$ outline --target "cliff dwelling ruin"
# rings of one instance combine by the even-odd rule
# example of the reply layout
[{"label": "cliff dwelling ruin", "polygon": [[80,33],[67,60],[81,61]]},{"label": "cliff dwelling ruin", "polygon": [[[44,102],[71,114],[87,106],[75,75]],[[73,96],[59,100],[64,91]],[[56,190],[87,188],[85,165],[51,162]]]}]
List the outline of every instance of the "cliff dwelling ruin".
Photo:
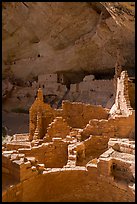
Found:
[{"label": "cliff dwelling ruin", "polygon": [[135,5],[131,2],[24,2],[2,2],[2,9],[3,54],[2,63],[2,126],[2,202],[135,202],[135,101],[134,26],[135,16],[134,9]]},{"label": "cliff dwelling ruin", "polygon": [[[37,96],[29,111],[29,133],[23,134],[14,134],[12,140],[2,145],[2,172],[3,192],[2,197],[3,201],[13,202],[52,201],[59,202],[68,201],[93,201],[91,202],[108,201],[114,202],[121,201],[134,201],[135,197],[134,193],[135,189],[135,134],[134,130],[135,126],[135,112],[131,106],[128,94],[128,76],[126,71],[122,71],[120,75],[117,79],[117,87],[116,96],[114,104],[110,110],[98,105],[85,104],[81,102],[75,102],[63,101],[62,108],[57,109],[53,109],[50,105],[43,102],[43,93],[41,88],[38,89]],[[104,198],[104,192],[107,192]]]}]

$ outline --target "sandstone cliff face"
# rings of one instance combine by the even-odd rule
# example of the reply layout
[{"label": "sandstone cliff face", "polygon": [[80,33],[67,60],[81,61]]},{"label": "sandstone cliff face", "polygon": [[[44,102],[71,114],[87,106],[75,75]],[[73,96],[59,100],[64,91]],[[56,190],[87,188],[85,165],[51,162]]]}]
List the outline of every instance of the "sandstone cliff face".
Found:
[{"label": "sandstone cliff face", "polygon": [[53,73],[60,71],[74,72],[75,71],[88,72],[92,74],[101,73],[109,73],[113,70],[116,60],[116,52],[118,47],[125,59],[124,67],[128,69],[134,69],[134,43],[135,3],[131,2],[109,2],[95,2],[91,3],[83,2],[10,2],[2,4],[2,38],[3,44],[2,48],[3,60],[3,76],[6,77],[8,76],[25,80],[28,80],[40,74]]}]

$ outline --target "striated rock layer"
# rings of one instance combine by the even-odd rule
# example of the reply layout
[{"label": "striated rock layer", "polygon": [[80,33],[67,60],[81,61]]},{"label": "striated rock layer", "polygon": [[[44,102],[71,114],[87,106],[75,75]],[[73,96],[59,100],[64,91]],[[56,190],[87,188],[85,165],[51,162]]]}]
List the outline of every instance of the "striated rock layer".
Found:
[{"label": "striated rock layer", "polygon": [[117,48],[119,48],[125,60],[124,65],[126,69],[133,70],[134,64],[134,41],[135,3],[131,2],[83,2],[5,2],[2,5],[2,40],[3,46],[2,50],[3,58],[3,77],[18,78],[24,80],[28,80],[40,74],[60,72],[73,72],[78,71],[93,74],[111,73],[115,65]]}]

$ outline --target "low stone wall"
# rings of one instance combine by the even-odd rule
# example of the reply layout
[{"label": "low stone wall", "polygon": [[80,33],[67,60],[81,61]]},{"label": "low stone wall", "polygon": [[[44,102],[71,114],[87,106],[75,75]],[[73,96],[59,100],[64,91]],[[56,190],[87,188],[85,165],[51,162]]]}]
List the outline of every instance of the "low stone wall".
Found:
[{"label": "low stone wall", "polygon": [[90,120],[88,124],[86,126],[81,133],[81,140],[85,140],[86,139],[91,135],[105,135],[111,137],[115,136],[114,135],[114,125],[112,124],[110,124],[109,120],[105,120],[103,119],[99,120],[95,119],[91,119],[93,120]]},{"label": "low stone wall", "polygon": [[37,159],[39,163],[41,163],[45,164],[45,167],[63,167],[67,162],[67,150],[68,144],[66,142],[60,141],[53,141],[55,142],[45,143],[43,145],[35,146],[30,149],[19,149],[20,154],[21,153],[24,153],[26,157],[34,157],[35,155],[36,161]]},{"label": "low stone wall", "polygon": [[91,136],[86,140],[84,141],[85,147],[85,156],[90,156],[90,154],[93,158],[97,158],[107,149],[108,145],[108,140],[109,140],[108,136]]},{"label": "low stone wall", "polygon": [[30,143],[28,142],[24,142],[26,143],[22,142],[16,141],[18,142],[13,141],[6,144],[6,149],[9,150],[14,150],[12,149],[17,150],[20,148],[30,148]]},{"label": "low stone wall", "polygon": [[[40,174],[23,182],[19,185],[14,187],[8,191],[3,192],[3,202],[43,202],[61,202],[65,201],[70,202],[119,202],[127,202],[135,201],[135,197],[133,191],[129,188],[127,184],[121,186],[112,180],[108,178],[99,176],[97,170],[96,166],[88,166],[88,170],[84,167],[67,168],[63,169],[57,169],[43,172],[43,174]],[[20,192],[20,196],[16,196],[16,192]]]},{"label": "low stone wall", "polygon": [[126,138],[130,138],[131,136],[132,130],[134,129],[135,125],[135,116],[134,112],[128,117],[121,116],[119,117],[111,118],[107,120],[100,120],[94,119],[89,121],[89,125],[88,123],[81,133],[81,139],[84,140],[90,136],[91,135],[105,135],[109,137],[109,138],[112,137]]},{"label": "low stone wall", "polygon": [[118,117],[114,118],[116,119],[112,119],[108,120],[111,122],[109,123],[114,125],[115,132],[114,133],[114,137],[125,138],[129,138],[131,137],[131,133],[135,126],[135,115],[133,111],[132,115],[131,115],[127,117],[122,117],[124,116]]},{"label": "low stone wall", "polygon": [[[128,139],[112,138],[108,141],[108,137],[100,135],[98,136],[92,136],[83,142],[77,143],[77,147],[73,144],[69,144],[69,157],[67,154],[68,159],[73,159],[81,148],[85,157],[103,150],[103,154],[102,154],[97,158],[91,159],[85,166],[65,165],[60,168],[56,168],[55,160],[58,158],[54,156],[54,167],[44,168],[47,166],[41,161],[36,161],[36,158],[26,154],[31,150],[25,149],[19,149],[19,153],[15,150],[13,151],[7,151],[3,150],[3,172],[6,165],[9,167],[11,175],[18,175],[20,176],[18,180],[14,177],[19,184],[13,183],[13,181],[10,183],[11,187],[6,186],[3,190],[2,201],[5,202],[61,202],[111,202],[135,202],[135,163],[134,159],[135,149],[135,141]],[[56,154],[55,150],[58,148],[62,150],[63,148],[62,144],[68,144],[60,139],[54,138],[52,142],[37,146],[32,148],[31,153],[33,150],[33,156],[37,155],[35,151],[39,152],[44,155],[41,149],[47,147],[48,153],[52,153]],[[61,158],[57,154],[59,161],[60,161],[64,153],[59,150]],[[14,165],[14,169],[20,170],[18,174],[17,170],[13,172],[12,165]],[[104,151],[108,143],[108,151]],[[21,151],[25,151],[25,155],[20,153]],[[50,162],[50,158],[48,158],[48,162]],[[48,148],[52,151],[50,152]],[[49,155],[45,153],[45,155]]]},{"label": "low stone wall", "polygon": [[8,156],[9,155],[5,156],[7,155],[3,156],[2,154],[2,173],[3,173],[7,174],[11,176],[17,181],[21,180],[20,179],[20,168],[19,170],[18,166],[16,166]]}]

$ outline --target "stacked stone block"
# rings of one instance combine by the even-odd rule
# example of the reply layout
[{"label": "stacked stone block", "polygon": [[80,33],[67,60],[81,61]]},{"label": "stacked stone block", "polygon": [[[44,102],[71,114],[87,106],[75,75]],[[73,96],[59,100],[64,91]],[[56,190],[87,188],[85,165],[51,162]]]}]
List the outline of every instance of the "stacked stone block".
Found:
[{"label": "stacked stone block", "polygon": [[52,138],[49,140],[52,140],[53,137],[57,137],[64,138],[68,135],[69,135],[70,131],[70,128],[65,120],[66,119],[64,119],[61,117],[56,117],[51,124],[50,123],[47,129],[47,133],[46,135],[50,138]]},{"label": "stacked stone block", "polygon": [[115,103],[112,107],[110,111],[110,116],[113,117],[117,116],[118,115],[122,115],[127,116],[131,115],[133,110],[130,104],[129,96],[128,91],[128,76],[127,71],[122,71],[120,77],[121,78],[117,78],[117,87],[116,94]]},{"label": "stacked stone block", "polygon": [[[50,105],[44,103],[43,100],[43,96],[42,89],[39,89],[38,91],[38,95],[36,99],[32,105],[29,112],[30,116],[29,131],[30,135],[29,138],[31,142],[33,139],[34,134],[37,127],[37,131],[39,131],[39,138],[43,138],[46,132],[47,126],[48,128],[49,123],[51,123],[54,117],[53,109],[50,106]],[[37,117],[38,114],[38,118]],[[36,120],[38,119],[38,121]]]}]

